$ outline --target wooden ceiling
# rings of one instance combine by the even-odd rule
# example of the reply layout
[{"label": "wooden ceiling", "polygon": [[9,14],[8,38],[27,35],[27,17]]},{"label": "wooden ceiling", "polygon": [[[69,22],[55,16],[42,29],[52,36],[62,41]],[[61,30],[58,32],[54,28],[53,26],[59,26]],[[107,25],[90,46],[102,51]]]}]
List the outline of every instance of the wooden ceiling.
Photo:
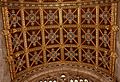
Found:
[{"label": "wooden ceiling", "polygon": [[[77,0],[44,0],[42,1],[28,0],[16,2],[18,0],[8,0],[8,2],[3,1],[1,6],[2,6],[4,25],[3,33],[5,36],[6,40],[6,44],[11,73],[11,76],[14,81],[19,82],[19,78],[22,78],[26,74],[32,69],[38,66],[43,65],[48,65],[49,63],[58,62],[58,64],[65,63],[70,62],[68,63],[74,62],[81,63],[89,67],[93,66],[93,68],[97,68],[97,70],[101,70],[108,74],[110,76],[114,77],[114,69],[116,52],[115,51],[115,43],[117,24],[116,20],[117,12],[117,2],[113,1],[106,0],[104,1],[95,1],[85,0],[81,1]],[[25,2],[30,2],[28,3]]]}]

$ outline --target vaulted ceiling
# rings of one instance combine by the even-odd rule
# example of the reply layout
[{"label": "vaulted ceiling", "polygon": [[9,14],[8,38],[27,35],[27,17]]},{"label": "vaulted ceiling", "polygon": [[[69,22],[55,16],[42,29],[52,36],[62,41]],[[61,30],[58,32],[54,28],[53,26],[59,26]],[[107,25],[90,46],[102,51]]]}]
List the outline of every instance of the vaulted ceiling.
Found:
[{"label": "vaulted ceiling", "polygon": [[[103,75],[107,74],[104,78],[109,78],[109,82],[113,82],[114,80],[114,69],[116,52],[115,51],[115,39],[117,28],[116,15],[117,17],[117,1],[113,0],[114,1],[108,0],[100,0],[102,1],[96,0],[60,0],[25,0],[26,1],[20,0],[21,1],[14,0],[10,0],[6,1],[2,1],[1,5],[2,7],[4,24],[4,28],[3,33],[6,39],[6,42],[8,58],[10,66],[11,74],[11,78],[16,82],[22,82],[29,77],[31,77],[32,76],[28,73],[31,73],[35,76],[36,72],[32,70],[44,70],[41,68],[52,66],[55,68],[59,68],[61,64],[66,67],[70,64],[74,67],[75,64],[76,68],[82,69],[85,67],[87,67],[91,69],[93,68],[97,71],[96,74],[103,74]],[[21,79],[24,77],[24,80]],[[78,67],[82,66],[82,68]],[[54,67],[55,64],[56,67]]]}]

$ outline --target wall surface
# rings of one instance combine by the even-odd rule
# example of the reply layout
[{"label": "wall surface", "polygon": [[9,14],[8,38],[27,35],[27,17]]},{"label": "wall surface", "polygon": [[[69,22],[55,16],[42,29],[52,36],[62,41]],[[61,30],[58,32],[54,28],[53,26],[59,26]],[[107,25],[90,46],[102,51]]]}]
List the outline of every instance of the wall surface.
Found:
[{"label": "wall surface", "polygon": [[[120,29],[119,30],[117,33],[117,37],[116,40],[117,38],[116,48],[117,54],[116,67],[116,73],[117,81],[120,82]],[[120,27],[120,1],[118,4],[118,21],[119,29]]]}]

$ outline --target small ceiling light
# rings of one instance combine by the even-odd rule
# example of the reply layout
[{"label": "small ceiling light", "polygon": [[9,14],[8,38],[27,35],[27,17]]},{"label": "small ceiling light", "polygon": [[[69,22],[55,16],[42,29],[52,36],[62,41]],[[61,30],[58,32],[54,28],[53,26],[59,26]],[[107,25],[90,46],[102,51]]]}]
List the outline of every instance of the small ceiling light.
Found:
[{"label": "small ceiling light", "polygon": [[63,74],[62,73],[61,78],[65,78],[66,76]]}]

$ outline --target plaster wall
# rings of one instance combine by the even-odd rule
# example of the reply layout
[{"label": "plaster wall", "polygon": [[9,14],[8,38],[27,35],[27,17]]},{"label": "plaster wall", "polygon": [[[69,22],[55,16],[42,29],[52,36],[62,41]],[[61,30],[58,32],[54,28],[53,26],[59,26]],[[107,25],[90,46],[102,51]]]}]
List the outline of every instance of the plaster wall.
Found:
[{"label": "plaster wall", "polygon": [[[116,41],[117,39],[116,44],[116,48],[117,54],[116,67],[115,71],[116,71],[117,82],[120,82],[120,29],[119,30],[117,33]],[[117,18],[119,27],[120,28],[120,1],[118,4],[118,20]]]}]

